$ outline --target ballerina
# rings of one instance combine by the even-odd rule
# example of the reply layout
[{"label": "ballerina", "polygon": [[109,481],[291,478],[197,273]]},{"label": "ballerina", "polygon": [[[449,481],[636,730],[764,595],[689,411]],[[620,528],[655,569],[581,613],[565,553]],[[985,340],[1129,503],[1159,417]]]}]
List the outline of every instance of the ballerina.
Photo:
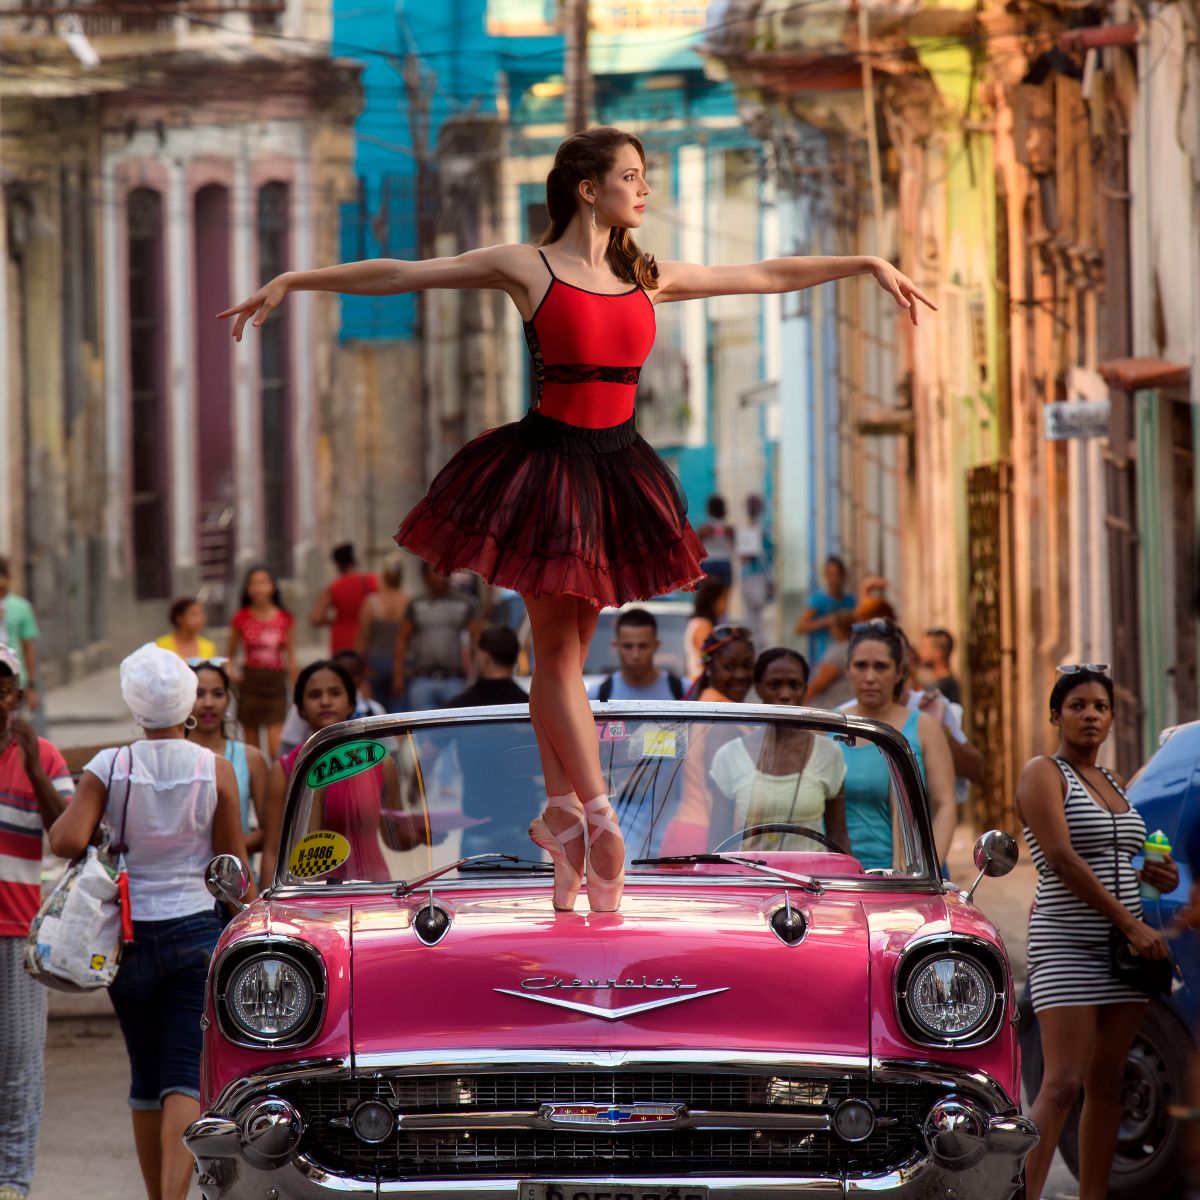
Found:
[{"label": "ballerina", "polygon": [[259,327],[293,290],[382,296],[440,288],[488,288],[506,291],[519,311],[536,372],[538,401],[522,420],[485,432],[455,454],[401,525],[395,540],[445,574],[464,569],[523,595],[530,619],[535,655],[529,710],[543,766],[548,804],[529,834],[554,862],[554,908],[572,910],[586,874],[589,907],[594,911],[616,911],[623,894],[625,847],[601,770],[598,739],[581,673],[601,607],[646,599],[700,582],[704,549],[686,517],[686,498],[673,474],[635,430],[634,401],[640,369],[655,339],[655,308],[663,303],[733,294],[784,293],[855,275],[871,274],[917,325],[917,301],[936,308],[913,282],[880,257],[782,257],[747,265],[710,267],[683,262],[657,263],[634,242],[650,195],[642,143],[634,135],[605,126],[570,135],[559,147],[546,186],[551,226],[538,245],[497,245],[426,261],[370,260],[280,275],[218,317],[235,319],[231,336],[240,341],[247,322]]}]

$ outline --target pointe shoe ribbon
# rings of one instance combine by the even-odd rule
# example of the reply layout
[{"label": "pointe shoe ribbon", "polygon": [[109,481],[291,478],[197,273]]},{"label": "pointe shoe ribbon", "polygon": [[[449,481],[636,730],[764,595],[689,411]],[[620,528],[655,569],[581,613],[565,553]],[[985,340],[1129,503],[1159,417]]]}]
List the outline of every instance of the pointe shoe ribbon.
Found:
[{"label": "pointe shoe ribbon", "polygon": [[564,811],[576,818],[571,824],[557,833],[551,830],[542,814],[532,822],[528,831],[531,840],[549,855],[554,866],[553,906],[558,911],[572,911],[582,884],[582,871],[574,866],[567,854],[567,847],[570,842],[584,835],[587,826],[583,806],[571,792],[567,795],[548,797],[547,811],[552,808]]},{"label": "pointe shoe ribbon", "polygon": [[[612,912],[619,910],[625,879],[623,834],[607,796],[600,795],[584,803],[588,830],[587,883],[589,906],[594,912]],[[615,876],[608,878],[601,876],[595,869],[593,858],[595,841],[606,832],[610,833],[617,839],[622,852],[619,870]]]}]

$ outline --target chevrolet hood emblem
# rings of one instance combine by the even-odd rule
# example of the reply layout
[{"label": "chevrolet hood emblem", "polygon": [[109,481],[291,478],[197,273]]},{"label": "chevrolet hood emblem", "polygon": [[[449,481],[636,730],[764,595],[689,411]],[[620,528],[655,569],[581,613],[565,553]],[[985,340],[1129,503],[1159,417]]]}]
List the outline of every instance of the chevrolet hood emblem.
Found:
[{"label": "chevrolet hood emblem", "polygon": [[725,992],[728,988],[723,987],[670,996],[616,1008],[608,1008],[558,997],[500,988],[492,989],[498,993],[516,997],[561,1008],[610,1021],[615,1021],[656,1009]]}]

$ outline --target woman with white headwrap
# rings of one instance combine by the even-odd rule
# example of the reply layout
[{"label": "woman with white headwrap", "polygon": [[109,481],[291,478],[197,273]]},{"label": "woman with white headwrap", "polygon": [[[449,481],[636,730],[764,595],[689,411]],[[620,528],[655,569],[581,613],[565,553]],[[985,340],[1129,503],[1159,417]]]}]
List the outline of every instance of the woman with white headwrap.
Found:
[{"label": "woman with white headwrap", "polygon": [[119,971],[109,993],[124,1035],[131,1064],[130,1104],[136,1150],[148,1196],[184,1200],[194,1167],[181,1138],[186,1127],[199,1116],[200,1028],[208,963],[223,925],[204,884],[205,867],[214,854],[231,853],[246,861],[236,778],[230,762],[184,738],[198,689],[196,673],[173,652],[147,643],[124,660],[120,670],[122,695],[145,735],[131,745],[103,750],[87,764],[72,803],[48,832],[53,852],[69,859],[83,852],[103,817],[118,837],[124,814],[134,942],[124,950]]}]

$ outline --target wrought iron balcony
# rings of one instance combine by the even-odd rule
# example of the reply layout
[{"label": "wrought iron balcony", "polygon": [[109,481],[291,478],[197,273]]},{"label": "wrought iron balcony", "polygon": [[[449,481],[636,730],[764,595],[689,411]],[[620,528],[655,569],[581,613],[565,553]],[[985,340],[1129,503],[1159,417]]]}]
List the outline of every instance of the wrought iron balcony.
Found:
[{"label": "wrought iron balcony", "polygon": [[0,35],[8,37],[24,35],[34,38],[52,36],[60,32],[62,21],[67,20],[89,38],[103,38],[131,34],[172,36],[179,30],[180,24],[202,28],[223,27],[230,18],[244,17],[252,29],[277,29],[288,0],[0,0]]}]

